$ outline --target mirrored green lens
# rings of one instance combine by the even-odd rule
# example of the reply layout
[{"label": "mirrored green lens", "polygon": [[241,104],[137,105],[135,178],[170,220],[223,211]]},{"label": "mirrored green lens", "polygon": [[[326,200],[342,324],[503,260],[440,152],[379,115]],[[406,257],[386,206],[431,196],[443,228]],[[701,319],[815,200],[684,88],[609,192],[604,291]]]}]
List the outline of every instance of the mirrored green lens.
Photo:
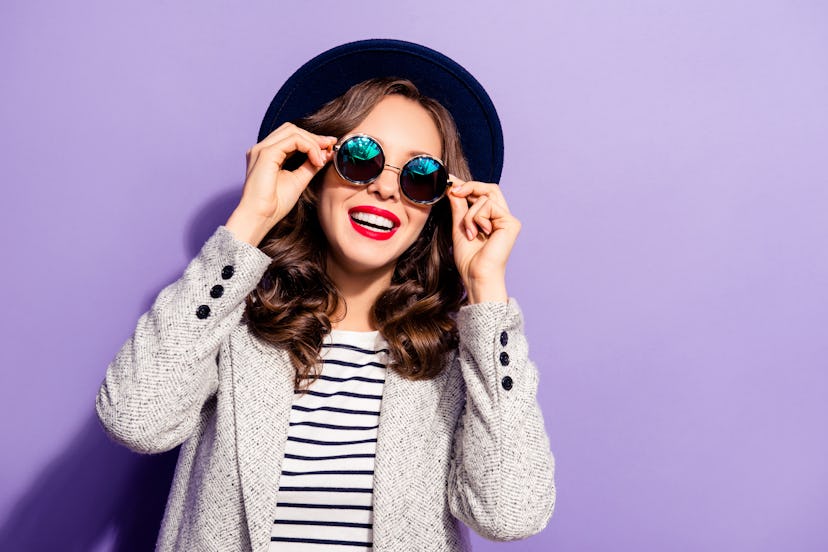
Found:
[{"label": "mirrored green lens", "polygon": [[384,166],[384,156],[380,145],[370,137],[364,136],[356,136],[345,141],[339,149],[337,162],[339,170],[344,177],[354,182],[362,183],[370,181],[380,174]]},{"label": "mirrored green lens", "polygon": [[412,200],[422,203],[431,203],[441,197],[447,185],[447,172],[444,166],[436,159],[426,156],[421,156],[413,159],[404,166],[400,175],[400,181],[403,192]]}]

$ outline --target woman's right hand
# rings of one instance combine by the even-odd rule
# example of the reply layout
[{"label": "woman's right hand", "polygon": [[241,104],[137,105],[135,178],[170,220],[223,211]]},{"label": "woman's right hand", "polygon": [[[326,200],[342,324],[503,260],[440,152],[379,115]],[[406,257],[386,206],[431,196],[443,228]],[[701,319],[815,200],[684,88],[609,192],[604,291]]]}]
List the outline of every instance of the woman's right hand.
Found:
[{"label": "woman's right hand", "polygon": [[[266,233],[291,210],[312,178],[330,159],[332,146],[337,142],[336,138],[313,134],[290,123],[285,123],[247,151],[247,170],[241,201],[225,226],[239,238],[257,246]],[[293,152],[301,152],[307,155],[307,160],[294,171],[281,170],[285,161]]]}]

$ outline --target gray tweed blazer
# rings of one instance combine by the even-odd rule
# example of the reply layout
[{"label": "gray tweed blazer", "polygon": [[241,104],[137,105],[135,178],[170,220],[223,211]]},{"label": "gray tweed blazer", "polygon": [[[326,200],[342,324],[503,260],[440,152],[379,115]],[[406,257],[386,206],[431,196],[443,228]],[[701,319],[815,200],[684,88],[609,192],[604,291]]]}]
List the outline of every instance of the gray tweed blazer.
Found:
[{"label": "gray tweed blazer", "polygon": [[[178,280],[163,289],[108,367],[96,398],[96,412],[109,438],[139,453],[162,453],[182,444],[156,547],[157,551],[268,551],[281,467],[293,395],[293,367],[286,352],[256,338],[241,321],[245,297],[254,289],[272,260],[263,251],[238,239],[224,226],[219,226]],[[521,539],[539,532],[547,525],[555,505],[554,460],[536,396],[539,372],[529,358],[521,311],[513,298],[507,303],[484,303],[463,307],[458,314],[460,348],[446,358],[443,372],[433,380],[413,382],[388,369],[381,403],[374,476],[374,549],[380,551],[470,551],[468,536],[458,518],[486,539],[502,541]]]}]

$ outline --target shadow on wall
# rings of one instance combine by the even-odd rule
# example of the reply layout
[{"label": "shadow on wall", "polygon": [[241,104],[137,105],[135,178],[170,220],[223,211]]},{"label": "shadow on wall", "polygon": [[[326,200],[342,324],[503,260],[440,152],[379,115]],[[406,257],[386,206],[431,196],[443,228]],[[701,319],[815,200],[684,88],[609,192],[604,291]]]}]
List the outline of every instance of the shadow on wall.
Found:
[{"label": "shadow on wall", "polygon": [[[46,467],[19,501],[0,530],[0,550],[39,552],[58,550],[71,551],[114,550],[129,552],[153,550],[169,492],[179,448],[160,455],[139,455],[110,441],[103,431],[93,408],[93,412],[66,450]],[[104,549],[103,542],[109,534],[113,540]]]},{"label": "shadow on wall", "polygon": [[[196,213],[190,221],[187,228],[186,234],[183,238],[187,260],[171,277],[167,279],[167,283],[164,287],[178,280],[182,275],[188,263],[197,256],[204,244],[215,232],[220,225],[224,225],[240,202],[243,183],[235,183],[230,190],[223,192],[208,200]],[[158,290],[147,295],[144,302],[144,310],[148,311],[162,289]]]},{"label": "shadow on wall", "polygon": [[[142,552],[154,549],[176,465],[179,447],[160,455],[143,455],[135,453],[109,440],[101,426],[94,408],[94,398],[90,405],[91,414],[64,452],[52,460],[17,503],[0,529],[0,551],[44,552],[58,550],[69,552],[111,551]],[[210,199],[193,217],[184,240],[187,254],[190,259],[196,256],[204,243],[215,231],[218,226],[225,223],[240,199],[242,186],[234,183],[233,190]],[[145,299],[145,311],[149,310],[160,290]],[[179,279],[184,269],[183,265],[169,283]],[[101,367],[101,382],[104,376],[105,367]],[[113,345],[114,350],[120,349],[121,343]],[[99,389],[93,389],[93,398]]]},{"label": "shadow on wall", "polygon": [[220,225],[224,225],[240,202],[242,193],[243,183],[233,184],[233,188],[210,199],[202,206],[190,222],[188,228],[185,245],[189,260],[194,258],[200,251],[204,244]]}]

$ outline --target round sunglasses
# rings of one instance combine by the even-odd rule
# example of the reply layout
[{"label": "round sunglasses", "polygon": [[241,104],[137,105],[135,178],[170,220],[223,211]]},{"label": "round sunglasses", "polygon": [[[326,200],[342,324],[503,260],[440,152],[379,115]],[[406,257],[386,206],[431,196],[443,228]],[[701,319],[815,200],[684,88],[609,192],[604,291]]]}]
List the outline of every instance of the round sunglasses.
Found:
[{"label": "round sunglasses", "polygon": [[430,205],[435,203],[443,197],[451,183],[448,179],[448,172],[441,160],[425,154],[414,156],[401,167],[385,164],[385,155],[378,140],[365,134],[357,134],[346,137],[339,143],[333,147],[334,153],[333,161],[338,174],[344,179],[356,184],[369,184],[378,178],[386,166],[397,169],[400,188],[404,196],[415,204]]}]

